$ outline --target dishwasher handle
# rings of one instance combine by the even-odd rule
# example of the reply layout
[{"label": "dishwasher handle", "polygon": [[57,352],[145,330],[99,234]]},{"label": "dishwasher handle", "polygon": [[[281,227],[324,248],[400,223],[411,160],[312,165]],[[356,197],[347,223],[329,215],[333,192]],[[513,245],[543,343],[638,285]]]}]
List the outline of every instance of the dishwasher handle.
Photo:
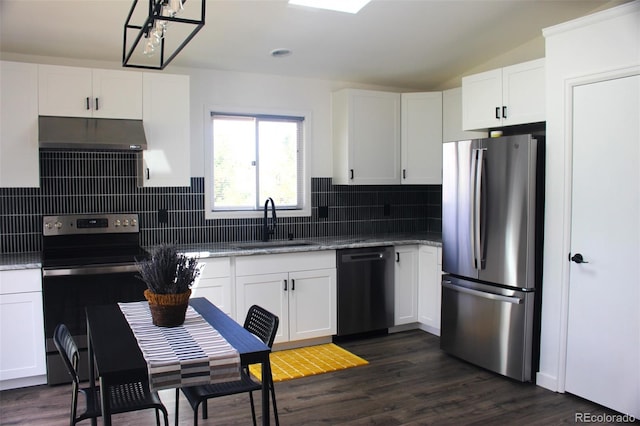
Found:
[{"label": "dishwasher handle", "polygon": [[342,263],[358,262],[365,261],[373,261],[384,260],[384,253],[376,252],[369,252],[371,253],[350,254],[346,254],[341,256]]},{"label": "dishwasher handle", "polygon": [[441,286],[461,293],[464,293],[478,297],[509,303],[514,304],[520,304],[524,301],[520,298],[516,297],[505,296],[497,294],[472,289],[465,287],[457,286],[451,283],[451,281],[443,280]]}]

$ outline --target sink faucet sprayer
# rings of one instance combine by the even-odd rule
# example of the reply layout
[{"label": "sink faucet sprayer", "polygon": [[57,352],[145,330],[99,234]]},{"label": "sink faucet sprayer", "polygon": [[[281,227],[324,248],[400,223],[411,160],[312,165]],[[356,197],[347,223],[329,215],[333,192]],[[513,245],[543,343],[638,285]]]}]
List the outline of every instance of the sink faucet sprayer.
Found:
[{"label": "sink faucet sprayer", "polygon": [[[263,234],[263,242],[269,241],[269,235],[275,235],[276,221],[276,211],[275,204],[272,198],[270,196],[266,201],[264,207],[264,211]],[[271,213],[272,211],[271,223],[269,226],[268,221],[268,205],[271,201]]]}]

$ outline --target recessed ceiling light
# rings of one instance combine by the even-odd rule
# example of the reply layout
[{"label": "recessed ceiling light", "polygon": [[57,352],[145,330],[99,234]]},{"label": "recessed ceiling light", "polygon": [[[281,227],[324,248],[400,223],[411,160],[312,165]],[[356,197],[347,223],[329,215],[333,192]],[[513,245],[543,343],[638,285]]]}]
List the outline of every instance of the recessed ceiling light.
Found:
[{"label": "recessed ceiling light", "polygon": [[289,0],[289,4],[324,9],[355,14],[359,12],[364,6],[370,2],[370,0]]},{"label": "recessed ceiling light", "polygon": [[277,57],[275,58],[288,56],[292,54],[291,50],[287,48],[278,48],[271,51],[270,54],[273,57]]}]

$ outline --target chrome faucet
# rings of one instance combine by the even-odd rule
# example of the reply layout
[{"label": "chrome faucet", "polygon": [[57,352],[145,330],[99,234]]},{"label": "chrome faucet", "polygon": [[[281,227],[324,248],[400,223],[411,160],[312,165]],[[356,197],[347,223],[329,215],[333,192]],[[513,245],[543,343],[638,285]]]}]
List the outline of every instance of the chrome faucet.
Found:
[{"label": "chrome faucet", "polygon": [[[264,207],[263,237],[263,242],[269,242],[269,235],[275,235],[276,221],[276,211],[275,204],[272,198],[270,196],[266,201]],[[270,201],[271,203],[271,209],[272,215],[271,220],[271,224],[268,223],[268,206]]]}]

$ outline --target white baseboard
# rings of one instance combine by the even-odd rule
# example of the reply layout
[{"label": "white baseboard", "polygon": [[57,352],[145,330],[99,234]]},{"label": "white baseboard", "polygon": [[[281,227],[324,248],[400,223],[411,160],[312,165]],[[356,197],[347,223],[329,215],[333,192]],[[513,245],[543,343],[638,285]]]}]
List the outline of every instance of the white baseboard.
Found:
[{"label": "white baseboard", "polygon": [[554,392],[558,392],[558,382],[557,378],[544,373],[538,372],[536,375],[536,385],[552,391]]},{"label": "white baseboard", "polygon": [[33,386],[47,384],[47,379],[46,375],[38,375],[40,376],[35,376],[23,378],[6,380],[0,381],[0,391]]},{"label": "white baseboard", "polygon": [[440,328],[438,328],[424,324],[420,323],[419,328],[422,330],[439,337],[440,335]]}]

